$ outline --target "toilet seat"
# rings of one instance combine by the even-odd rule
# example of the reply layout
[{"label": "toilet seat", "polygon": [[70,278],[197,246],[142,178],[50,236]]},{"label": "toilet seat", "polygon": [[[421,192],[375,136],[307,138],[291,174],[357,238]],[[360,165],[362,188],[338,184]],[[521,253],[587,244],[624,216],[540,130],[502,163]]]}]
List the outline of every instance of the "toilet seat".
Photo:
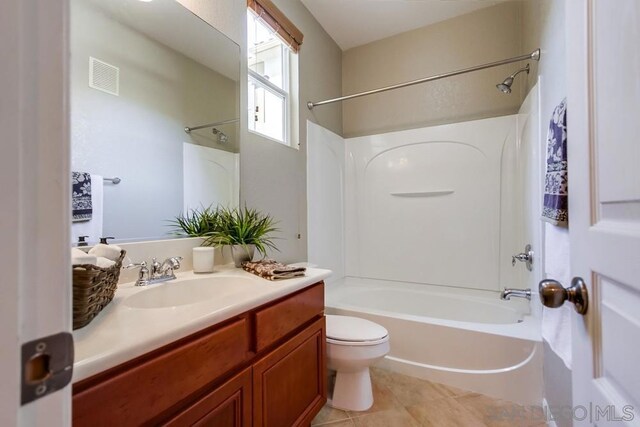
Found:
[{"label": "toilet seat", "polygon": [[388,341],[388,336],[379,340],[373,341],[346,341],[327,338],[326,341],[329,344],[339,345],[346,346],[373,346],[377,345],[382,344]]},{"label": "toilet seat", "polygon": [[327,342],[332,344],[350,346],[366,346],[382,344],[388,341],[388,331],[382,326],[368,320],[349,316],[333,315],[326,315],[326,330]]}]

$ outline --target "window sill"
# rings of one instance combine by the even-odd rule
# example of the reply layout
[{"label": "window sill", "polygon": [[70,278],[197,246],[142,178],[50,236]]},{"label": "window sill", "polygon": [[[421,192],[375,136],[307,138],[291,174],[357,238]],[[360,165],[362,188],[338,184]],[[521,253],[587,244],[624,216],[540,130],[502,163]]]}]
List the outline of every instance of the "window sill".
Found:
[{"label": "window sill", "polygon": [[271,137],[270,137],[259,132],[254,131],[250,129],[247,129],[249,133],[258,137],[260,137],[269,141],[277,143],[282,146],[285,147],[299,151],[299,143],[295,143],[295,146],[290,144]]}]

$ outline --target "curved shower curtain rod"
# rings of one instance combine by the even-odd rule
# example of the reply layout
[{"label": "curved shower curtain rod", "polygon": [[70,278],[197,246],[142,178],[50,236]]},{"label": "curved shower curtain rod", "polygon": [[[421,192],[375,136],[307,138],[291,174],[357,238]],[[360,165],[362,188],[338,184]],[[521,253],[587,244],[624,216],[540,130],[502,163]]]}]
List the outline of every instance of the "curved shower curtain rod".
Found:
[{"label": "curved shower curtain rod", "polygon": [[310,111],[315,107],[365,96],[405,87],[437,80],[476,71],[525,60],[534,60],[539,61],[541,53],[539,48],[528,54],[519,56],[498,61],[446,73],[440,74],[403,83],[358,93],[337,98],[316,102],[308,102],[307,105]]}]

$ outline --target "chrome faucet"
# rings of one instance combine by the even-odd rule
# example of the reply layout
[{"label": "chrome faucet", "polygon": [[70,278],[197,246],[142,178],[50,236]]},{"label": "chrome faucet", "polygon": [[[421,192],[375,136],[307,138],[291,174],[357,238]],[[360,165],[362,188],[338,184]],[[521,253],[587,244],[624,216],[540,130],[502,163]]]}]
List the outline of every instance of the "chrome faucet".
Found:
[{"label": "chrome faucet", "polygon": [[531,301],[531,289],[521,289],[505,288],[500,295],[500,300],[509,300],[513,297],[524,298]]},{"label": "chrome faucet", "polygon": [[151,270],[147,267],[147,263],[144,261],[140,263],[133,263],[123,267],[128,269],[137,267],[140,268],[139,274],[135,284],[135,286],[144,286],[176,279],[174,271],[180,269],[180,261],[184,258],[180,257],[171,257],[160,263],[154,258],[152,259]]},{"label": "chrome faucet", "polygon": [[[175,279],[174,270],[178,270],[181,266],[180,261],[184,258],[180,257],[172,257],[168,258],[160,264],[157,270],[152,269],[152,278],[154,278],[154,273],[158,279],[169,277],[167,280]],[[154,257],[153,262],[154,268],[157,263]]]}]

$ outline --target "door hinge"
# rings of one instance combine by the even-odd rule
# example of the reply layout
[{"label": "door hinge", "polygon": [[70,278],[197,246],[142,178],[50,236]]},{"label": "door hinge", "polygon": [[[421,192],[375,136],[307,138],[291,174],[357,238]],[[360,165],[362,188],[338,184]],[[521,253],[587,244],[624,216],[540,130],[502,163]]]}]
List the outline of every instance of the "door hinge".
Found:
[{"label": "door hinge", "polygon": [[22,344],[22,362],[21,369],[22,373],[21,404],[26,404],[63,388],[71,382],[73,370],[74,352],[73,334],[66,332],[56,334]]}]

